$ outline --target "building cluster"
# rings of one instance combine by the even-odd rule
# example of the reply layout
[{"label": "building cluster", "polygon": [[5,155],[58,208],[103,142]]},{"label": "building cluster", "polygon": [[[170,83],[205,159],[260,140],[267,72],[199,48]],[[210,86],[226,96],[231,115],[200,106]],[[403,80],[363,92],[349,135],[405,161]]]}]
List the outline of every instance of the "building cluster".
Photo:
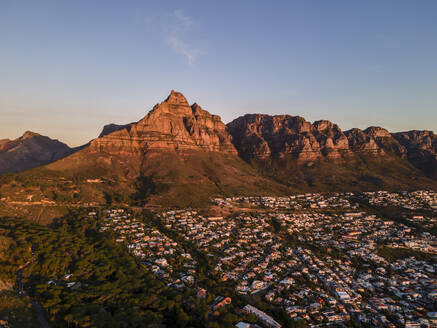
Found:
[{"label": "building cluster", "polygon": [[353,209],[358,207],[357,203],[352,205],[349,199],[354,193],[333,193],[328,195],[319,193],[309,193],[305,194],[294,195],[283,197],[241,197],[215,198],[213,201],[215,205],[226,207],[234,206],[235,207],[261,207],[275,209],[292,209],[296,210],[303,209],[345,208],[349,208]]},{"label": "building cluster", "polygon": [[415,209],[432,208],[437,210],[437,192],[433,191],[416,191],[410,192],[406,191],[398,192],[377,191],[375,192],[368,192],[360,193],[361,196],[367,198],[370,204],[374,205],[387,206],[391,206],[402,207],[408,209]]},{"label": "building cluster", "polygon": [[181,288],[187,286],[191,286],[194,282],[196,263],[189,252],[185,250],[182,246],[165,235],[155,228],[147,225],[143,222],[140,222],[124,209],[113,209],[104,211],[103,221],[100,228],[101,232],[110,230],[115,234],[116,242],[123,243],[129,250],[134,255],[142,259],[144,265],[160,278],[166,279],[176,287]]},{"label": "building cluster", "polygon": [[[107,211],[101,229],[115,232],[117,241],[125,244],[133,254],[141,258],[148,268],[177,287],[194,288],[204,296],[209,292],[197,285],[197,263],[186,249],[165,235],[167,231],[178,235],[209,259],[214,273],[221,281],[231,282],[235,288],[232,292],[240,295],[250,303],[241,310],[256,316],[259,324],[266,327],[282,327],[273,314],[258,309],[275,307],[293,321],[303,321],[310,325],[344,325],[351,321],[364,326],[399,327],[437,327],[437,239],[435,235],[436,218],[430,207],[436,194],[426,192],[397,193],[401,198],[389,196],[396,193],[381,192],[356,194],[347,193],[334,195],[312,194],[290,197],[250,197],[216,198],[213,202],[222,207],[239,207],[229,216],[205,216],[191,209],[168,210],[155,215],[164,228],[164,232],[137,220],[123,210]],[[371,215],[353,201],[358,197],[366,199],[372,204],[396,206],[406,210],[425,209],[427,214],[406,216],[398,220]],[[215,313],[232,301],[225,295],[215,298],[210,310]],[[245,322],[239,322],[240,327],[250,327]],[[411,205],[406,199],[411,196]]]}]

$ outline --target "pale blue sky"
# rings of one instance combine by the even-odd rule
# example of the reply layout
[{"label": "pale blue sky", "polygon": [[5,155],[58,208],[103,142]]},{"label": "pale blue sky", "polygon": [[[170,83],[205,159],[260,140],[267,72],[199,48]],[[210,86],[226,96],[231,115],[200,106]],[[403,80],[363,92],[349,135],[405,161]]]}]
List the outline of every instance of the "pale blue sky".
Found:
[{"label": "pale blue sky", "polygon": [[16,138],[26,130],[33,130],[76,146],[96,137],[106,123],[124,123],[139,120],[158,102],[162,101],[172,89],[183,92],[190,103],[196,102],[211,113],[218,114],[226,122],[246,113],[290,114],[303,116],[309,120],[328,119],[339,124],[342,129],[379,125],[394,131],[417,129],[437,130],[437,1],[385,1],[322,0],[282,1],[208,1],[16,1],[0,0],[0,114],[2,125],[0,138]]}]

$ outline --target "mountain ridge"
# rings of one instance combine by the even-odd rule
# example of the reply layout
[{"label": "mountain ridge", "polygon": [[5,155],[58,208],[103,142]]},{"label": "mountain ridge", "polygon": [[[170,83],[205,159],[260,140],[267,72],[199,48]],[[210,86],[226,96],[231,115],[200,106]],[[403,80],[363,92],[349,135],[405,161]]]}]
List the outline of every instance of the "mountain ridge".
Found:
[{"label": "mountain ridge", "polygon": [[[99,136],[73,153],[54,162],[16,176],[16,180],[37,180],[40,185],[39,197],[48,200],[56,194],[56,199],[71,202],[119,202],[141,204],[145,202],[170,206],[199,206],[208,202],[211,197],[217,195],[284,195],[297,192],[352,191],[389,189],[398,190],[424,188],[437,189],[436,159],[437,137],[432,131],[416,131],[392,133],[381,127],[373,127],[343,131],[338,125],[327,120],[321,120],[311,123],[301,116],[256,114],[246,114],[225,125],[219,116],[211,114],[196,103],[190,105],[182,93],[173,91],[165,100],[157,104],[140,120],[125,125],[110,124],[105,126]],[[8,199],[12,199],[14,188],[9,185],[0,187],[0,191],[8,189]],[[66,189],[63,181],[73,181],[71,187]],[[1,141],[0,147],[6,147],[7,141]]]}]

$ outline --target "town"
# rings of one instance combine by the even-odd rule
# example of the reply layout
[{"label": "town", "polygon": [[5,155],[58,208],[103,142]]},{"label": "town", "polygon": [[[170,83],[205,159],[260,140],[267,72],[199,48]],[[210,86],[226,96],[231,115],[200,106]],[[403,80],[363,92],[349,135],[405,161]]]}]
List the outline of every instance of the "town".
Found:
[{"label": "town", "polygon": [[[225,308],[236,296],[248,303],[241,309],[241,313],[250,313],[258,319],[258,325],[277,328],[285,325],[269,309],[281,310],[288,319],[308,326],[319,327],[333,324],[347,327],[351,322],[364,326],[395,327],[437,327],[437,240],[436,236],[437,218],[436,204],[437,193],[425,191],[395,193],[380,191],[359,193],[310,194],[281,197],[248,197],[216,198],[212,200],[215,207],[228,215],[207,215],[192,209],[172,209],[155,213],[153,222],[138,219],[127,209],[103,210],[100,231],[113,233],[117,242],[122,244],[144,264],[145,270],[149,270],[175,288],[194,290],[200,298],[213,293],[212,313]],[[199,262],[192,249],[206,257],[212,264],[212,273],[224,284],[235,286],[227,295],[217,295],[198,281]],[[390,216],[383,211],[388,208],[398,208],[396,215]],[[253,325],[242,321],[236,327],[250,327]],[[90,212],[89,216],[97,216],[98,212]],[[178,241],[170,237],[178,235]]]}]

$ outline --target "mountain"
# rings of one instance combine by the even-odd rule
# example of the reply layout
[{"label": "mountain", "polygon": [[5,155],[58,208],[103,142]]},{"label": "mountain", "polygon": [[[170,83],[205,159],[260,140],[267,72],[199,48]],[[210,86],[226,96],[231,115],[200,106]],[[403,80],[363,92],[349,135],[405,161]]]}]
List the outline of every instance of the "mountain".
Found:
[{"label": "mountain", "polygon": [[434,179],[437,179],[437,135],[430,131],[421,131],[413,130],[413,131],[394,133],[393,136],[405,149],[405,153],[409,161],[428,176]]},{"label": "mountain", "polygon": [[354,155],[381,156],[391,153],[401,156],[406,153],[405,148],[385,129],[378,127],[370,127],[364,131],[356,128],[344,132],[335,124],[326,120],[321,120],[311,123],[298,116],[278,115],[249,114],[238,118],[227,125],[229,131],[233,137],[234,143],[240,155],[247,160],[253,158],[264,159],[269,158],[276,159],[288,156],[293,158],[298,162],[302,163],[314,160],[327,159],[342,162],[352,160]]},{"label": "mountain", "polygon": [[[180,92],[171,91],[170,95],[162,102],[157,104],[139,121],[124,125],[110,124],[105,126],[98,137],[72,154],[50,164],[0,180],[0,192],[4,199],[25,201],[30,195],[33,200],[73,203],[126,203],[142,205],[147,201],[151,204],[170,206],[204,206],[214,195],[285,195],[290,193],[336,191],[437,189],[436,172],[436,135],[428,131],[416,131],[392,133],[380,127],[342,131],[338,125],[324,119],[312,123],[299,116],[250,114],[238,118],[226,125],[221,120],[219,116],[211,114],[195,103],[191,105]],[[0,141],[0,149],[10,149],[10,141]],[[24,188],[30,181],[34,188],[29,189]]]},{"label": "mountain", "polygon": [[424,166],[435,169],[435,135],[424,131],[420,136],[414,133],[391,134],[386,129],[379,127],[370,127],[365,130],[355,128],[344,132],[334,123],[324,120],[311,123],[299,116],[279,115],[248,114],[232,121],[227,126],[239,155],[253,165],[261,169],[263,173],[292,187],[304,190],[325,190],[329,191],[342,190],[397,189],[408,189],[435,185],[435,181],[428,180],[425,176],[432,177],[432,173],[425,171]]},{"label": "mountain", "polygon": [[228,128],[233,138],[234,143],[240,155],[247,160],[254,158],[260,159],[273,158],[281,158],[289,156],[299,162],[313,160],[324,157],[333,158],[339,158],[349,151],[348,139],[338,126],[328,121],[319,121],[312,124],[303,118],[298,116],[280,115],[274,116],[259,114],[249,114],[238,118],[228,124]]},{"label": "mountain", "polygon": [[132,155],[152,152],[167,151],[181,153],[194,150],[201,151],[212,151],[233,154],[237,153],[232,143],[231,138],[219,116],[210,114],[195,103],[190,106],[184,96],[180,93],[172,91],[167,99],[154,107],[144,118],[137,122],[123,126],[110,125],[106,126],[100,137],[91,142],[90,149],[96,152],[105,152],[111,154],[121,154]]},{"label": "mountain", "polygon": [[[41,176],[42,183],[48,180],[53,181],[45,188],[54,192],[59,196],[63,187],[62,199],[81,201],[121,201],[128,202],[143,197],[149,196],[152,203],[165,204],[172,206],[195,206],[209,202],[210,197],[214,195],[259,194],[285,194],[290,192],[289,188],[262,175],[256,169],[239,157],[226,126],[219,116],[211,114],[196,103],[190,105],[181,93],[172,91],[166,99],[157,105],[139,121],[124,125],[112,124],[105,126],[99,137],[91,141],[88,146],[67,157],[29,173],[35,176]],[[75,186],[67,190],[64,181],[74,181]],[[52,188],[58,182],[59,188]],[[48,197],[40,194],[39,198]]]},{"label": "mountain", "polygon": [[24,170],[52,162],[71,154],[73,150],[64,143],[49,138],[33,132],[27,131],[20,137],[14,140],[4,139],[0,141],[0,173],[15,172]]}]

